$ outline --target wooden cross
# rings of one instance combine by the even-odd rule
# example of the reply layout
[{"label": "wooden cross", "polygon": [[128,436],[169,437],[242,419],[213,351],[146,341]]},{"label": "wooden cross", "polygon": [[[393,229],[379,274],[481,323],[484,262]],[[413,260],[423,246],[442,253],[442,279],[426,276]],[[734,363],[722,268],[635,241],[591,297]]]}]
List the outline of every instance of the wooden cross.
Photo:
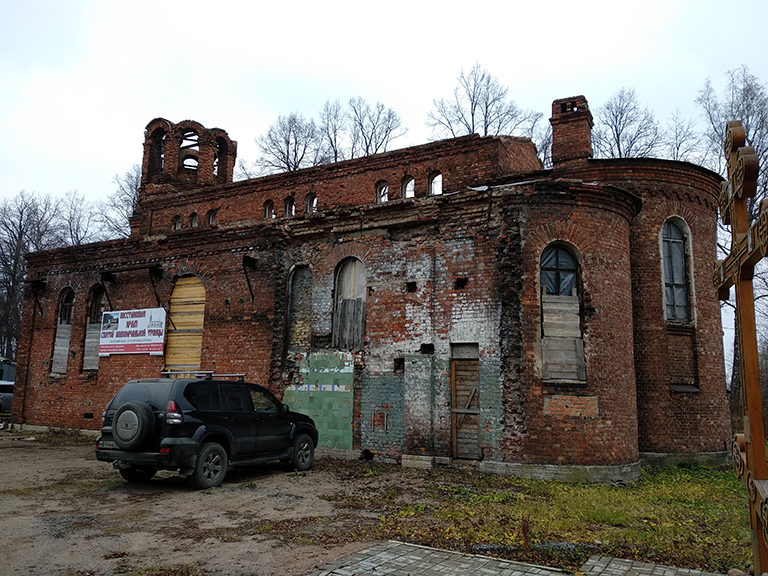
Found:
[{"label": "wooden cross", "polygon": [[751,532],[755,574],[768,572],[768,474],[766,463],[765,438],[763,420],[752,278],[755,265],[768,253],[768,204],[765,200],[761,203],[759,216],[750,227],[747,202],[755,195],[759,163],[753,147],[746,146],[746,132],[740,121],[727,123],[724,149],[728,173],[728,180],[722,183],[719,199],[720,214],[724,223],[731,226],[732,239],[730,253],[726,259],[716,262],[713,281],[721,300],[728,300],[731,285],[735,285],[736,299],[736,325],[738,340],[745,434],[737,434],[731,444],[735,472],[744,482],[749,492]]}]

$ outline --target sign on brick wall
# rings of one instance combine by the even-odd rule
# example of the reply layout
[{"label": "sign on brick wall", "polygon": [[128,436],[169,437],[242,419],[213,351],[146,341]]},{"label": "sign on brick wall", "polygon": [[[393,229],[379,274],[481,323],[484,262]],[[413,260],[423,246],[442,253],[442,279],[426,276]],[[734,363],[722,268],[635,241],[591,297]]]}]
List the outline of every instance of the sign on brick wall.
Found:
[{"label": "sign on brick wall", "polygon": [[166,313],[163,308],[103,312],[102,319],[99,346],[99,356],[108,356],[112,354],[139,354],[162,355],[164,348]]}]

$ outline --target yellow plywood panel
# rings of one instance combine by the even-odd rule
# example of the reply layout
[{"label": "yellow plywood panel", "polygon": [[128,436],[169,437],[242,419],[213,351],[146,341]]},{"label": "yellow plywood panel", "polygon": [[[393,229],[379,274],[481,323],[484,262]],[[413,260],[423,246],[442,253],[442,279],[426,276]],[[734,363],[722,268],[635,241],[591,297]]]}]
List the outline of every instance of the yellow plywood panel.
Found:
[{"label": "yellow plywood panel", "polygon": [[185,277],[177,280],[170,302],[168,333],[165,358],[166,364],[166,370],[195,370],[200,368],[205,306],[205,288],[198,277]]}]

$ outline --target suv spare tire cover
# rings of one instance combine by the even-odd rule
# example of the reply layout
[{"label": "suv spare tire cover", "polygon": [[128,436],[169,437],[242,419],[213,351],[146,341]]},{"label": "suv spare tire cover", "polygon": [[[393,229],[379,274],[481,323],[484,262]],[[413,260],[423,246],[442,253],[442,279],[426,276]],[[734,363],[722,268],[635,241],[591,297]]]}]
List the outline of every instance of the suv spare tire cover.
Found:
[{"label": "suv spare tire cover", "polygon": [[150,406],[146,402],[132,401],[119,406],[115,414],[112,427],[113,439],[120,448],[130,450],[140,447],[146,439],[154,433],[154,415]]}]

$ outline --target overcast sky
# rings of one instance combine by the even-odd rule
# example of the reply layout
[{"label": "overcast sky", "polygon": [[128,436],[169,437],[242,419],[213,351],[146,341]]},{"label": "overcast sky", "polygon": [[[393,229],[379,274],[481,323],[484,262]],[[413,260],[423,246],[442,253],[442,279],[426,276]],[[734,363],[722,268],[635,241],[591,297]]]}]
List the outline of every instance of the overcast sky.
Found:
[{"label": "overcast sky", "polygon": [[679,107],[685,117],[699,117],[694,100],[708,77],[720,94],[726,71],[744,65],[764,82],[768,82],[768,3],[764,0],[565,1],[429,2],[419,0],[376,2],[261,2],[208,1],[0,0],[0,197],[10,197],[22,190],[57,196],[76,189],[92,200],[103,199],[114,190],[113,178],[141,161],[144,127],[156,116],[176,122],[189,118],[227,131],[239,144],[239,157],[251,161],[256,157],[255,137],[264,133],[278,115],[296,111],[315,118],[325,101],[361,96],[372,104],[379,101],[398,112],[409,132],[397,145],[423,144],[430,137],[424,122],[433,100],[450,94],[460,70],[479,62],[508,87],[518,105],[548,114],[554,99],[583,93],[594,110],[621,87],[634,88],[641,101],[663,122]]}]

